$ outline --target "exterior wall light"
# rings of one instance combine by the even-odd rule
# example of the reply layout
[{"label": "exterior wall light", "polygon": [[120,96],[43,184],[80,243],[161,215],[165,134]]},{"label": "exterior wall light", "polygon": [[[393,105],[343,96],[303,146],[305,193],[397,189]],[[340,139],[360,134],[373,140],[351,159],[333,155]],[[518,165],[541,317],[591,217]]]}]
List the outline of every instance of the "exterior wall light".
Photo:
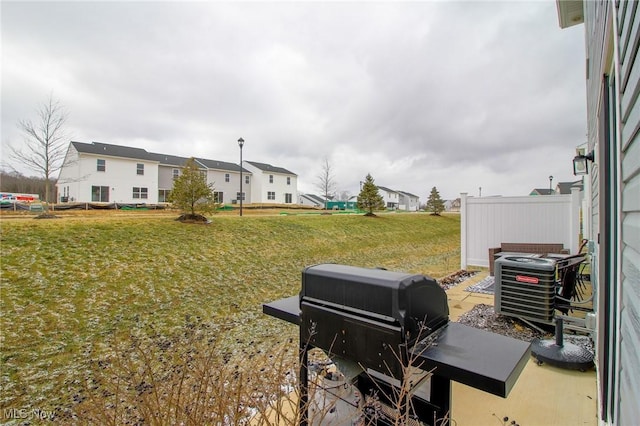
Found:
[{"label": "exterior wall light", "polygon": [[589,154],[585,155],[578,155],[574,157],[573,162],[573,172],[575,176],[582,175],[588,175],[588,160],[593,162],[595,158],[593,150]]}]

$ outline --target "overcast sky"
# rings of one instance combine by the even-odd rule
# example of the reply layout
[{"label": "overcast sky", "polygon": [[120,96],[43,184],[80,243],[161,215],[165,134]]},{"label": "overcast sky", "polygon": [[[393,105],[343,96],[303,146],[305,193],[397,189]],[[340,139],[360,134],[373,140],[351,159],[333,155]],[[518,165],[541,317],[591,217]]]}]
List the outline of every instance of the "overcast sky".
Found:
[{"label": "overcast sky", "polygon": [[572,162],[576,147],[586,141],[584,25],[559,29],[555,1],[509,2],[468,1],[390,2],[116,2],[24,3],[1,1],[2,72],[1,127],[3,162],[7,145],[24,143],[16,123],[21,119],[35,119],[35,111],[52,95],[67,108],[69,139],[88,143],[93,141],[142,148],[153,152],[239,163],[238,137],[244,138],[243,159],[281,166],[299,175],[298,191],[316,193],[324,157],[329,158],[338,189],[358,193],[359,183],[370,172],[378,185],[419,195],[424,203],[434,185],[444,199],[457,198],[462,191],[474,196],[502,195],[528,195],[533,188],[548,188],[550,174],[554,181],[573,181]]}]

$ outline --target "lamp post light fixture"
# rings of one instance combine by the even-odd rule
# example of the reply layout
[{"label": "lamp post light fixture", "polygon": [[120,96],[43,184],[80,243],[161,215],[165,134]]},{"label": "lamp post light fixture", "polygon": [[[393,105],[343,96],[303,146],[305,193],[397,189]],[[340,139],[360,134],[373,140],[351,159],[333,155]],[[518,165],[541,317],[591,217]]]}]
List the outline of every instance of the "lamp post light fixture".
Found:
[{"label": "lamp post light fixture", "polygon": [[592,151],[585,155],[581,154],[574,157],[573,162],[573,172],[575,176],[582,175],[588,175],[588,161],[592,162],[595,160],[594,151]]},{"label": "lamp post light fixture", "polygon": [[244,144],[244,140],[242,137],[238,139],[238,143],[240,150],[240,192],[239,196],[240,202],[240,216],[244,215],[243,214],[243,200],[244,196],[243,193],[243,176],[242,172],[243,168],[242,163],[242,149]]},{"label": "lamp post light fixture", "polygon": [[550,190],[549,195],[552,195],[553,193],[552,188],[552,184],[553,176],[550,175],[549,178],[550,184],[549,188]]}]

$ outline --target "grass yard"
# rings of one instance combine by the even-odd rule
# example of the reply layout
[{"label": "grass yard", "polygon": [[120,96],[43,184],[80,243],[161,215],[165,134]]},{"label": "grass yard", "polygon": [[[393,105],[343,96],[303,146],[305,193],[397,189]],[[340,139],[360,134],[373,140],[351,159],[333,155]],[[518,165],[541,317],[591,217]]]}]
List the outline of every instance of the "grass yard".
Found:
[{"label": "grass yard", "polygon": [[11,409],[41,410],[47,412],[73,412],[77,403],[86,399],[86,381],[92,370],[91,362],[113,353],[115,342],[131,339],[137,329],[153,330],[154,335],[173,336],[195,324],[224,350],[225,357],[241,354],[248,347],[267,347],[271,342],[295,339],[293,348],[297,347],[297,328],[262,314],[260,304],[297,293],[300,287],[301,269],[312,264],[330,262],[426,274],[438,279],[459,269],[460,243],[460,219],[458,215],[431,216],[427,214],[384,214],[372,219],[357,215],[214,216],[211,225],[187,225],[176,222],[173,215],[105,215],[67,216],[57,220],[1,219],[1,273],[0,304],[1,384],[0,407],[4,419]]}]

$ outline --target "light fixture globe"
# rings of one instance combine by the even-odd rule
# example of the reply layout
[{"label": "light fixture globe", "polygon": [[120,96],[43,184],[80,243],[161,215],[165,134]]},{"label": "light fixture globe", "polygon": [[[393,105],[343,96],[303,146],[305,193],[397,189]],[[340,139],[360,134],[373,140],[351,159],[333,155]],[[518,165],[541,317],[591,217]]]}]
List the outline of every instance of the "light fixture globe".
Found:
[{"label": "light fixture globe", "polygon": [[573,172],[575,176],[584,175],[588,175],[588,161],[594,162],[594,155],[593,151],[586,155],[579,155],[573,158]]}]

